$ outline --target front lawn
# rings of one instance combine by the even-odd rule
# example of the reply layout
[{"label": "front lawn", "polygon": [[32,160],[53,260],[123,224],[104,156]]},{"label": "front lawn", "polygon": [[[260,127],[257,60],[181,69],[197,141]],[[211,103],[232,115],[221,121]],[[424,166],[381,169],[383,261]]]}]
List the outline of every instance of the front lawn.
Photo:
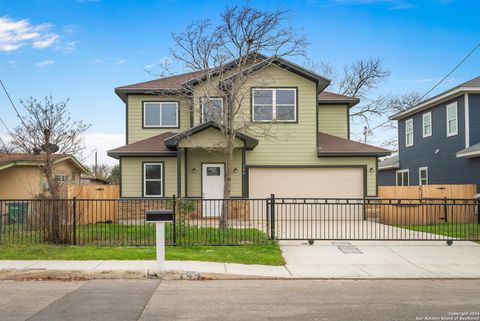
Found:
[{"label": "front lawn", "polygon": [[[21,244],[17,245],[0,245],[0,260],[155,260],[155,247],[151,246],[146,247],[88,246],[68,246],[44,244]],[[225,246],[166,246],[166,260],[184,260],[217,262],[272,265],[283,265],[284,263],[280,248],[276,242],[270,242],[269,244],[259,245]]]},{"label": "front lawn", "polygon": [[[265,244],[269,242],[267,234],[255,228],[246,226],[230,227],[223,229],[213,226],[198,226],[186,224],[176,224],[174,232],[173,224],[167,223],[165,229],[166,244],[171,244],[175,241],[177,245],[232,245],[255,244]],[[155,225],[142,223],[138,224],[125,222],[125,224],[108,224],[104,223],[77,225],[76,232],[77,245],[108,245],[131,246],[150,246],[155,244]],[[22,224],[14,224],[0,225],[0,243],[10,244],[33,243],[42,243],[41,231],[37,229],[32,229],[32,225]],[[73,227],[64,225],[61,229],[69,231],[69,235],[73,237]]]},{"label": "front lawn", "polygon": [[480,240],[480,224],[449,223],[436,223],[438,224],[422,225],[395,225],[398,227],[411,230],[428,233],[447,236],[453,238],[468,240]]}]

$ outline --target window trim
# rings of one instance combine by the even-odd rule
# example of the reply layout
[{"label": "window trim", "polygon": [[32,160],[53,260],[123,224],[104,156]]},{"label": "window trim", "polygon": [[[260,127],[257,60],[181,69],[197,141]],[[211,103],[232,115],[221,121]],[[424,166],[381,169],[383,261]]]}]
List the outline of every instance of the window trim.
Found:
[{"label": "window trim", "polygon": [[[142,129],[150,129],[169,128],[180,128],[180,105],[179,101],[175,100],[144,100],[146,101],[142,101]],[[165,126],[161,125],[157,126],[158,125],[146,125],[146,120],[145,105],[149,103],[157,103],[162,104],[171,103],[176,104],[176,125],[169,125]]]},{"label": "window trim", "polygon": [[[405,146],[408,147],[409,147],[414,145],[414,123],[413,118],[410,118],[405,121]],[[408,129],[407,123],[408,123],[411,122],[412,126],[411,125],[412,130],[411,132],[412,136],[412,140],[410,144],[408,142],[408,136],[407,127]]]},{"label": "window trim", "polygon": [[[430,111],[423,114],[422,115],[422,137],[424,138],[431,137],[433,132],[432,119],[432,112]],[[430,117],[430,133],[428,134],[425,133],[425,117],[428,116]]]},{"label": "window trim", "polygon": [[[424,166],[425,167],[419,167],[419,185],[429,185],[429,174],[428,167]],[[422,177],[421,175],[422,171],[426,171],[426,183],[424,184],[422,184]]]},{"label": "window trim", "polygon": [[[165,194],[165,162],[161,161],[144,161],[146,162],[142,162],[142,197],[155,198],[163,198]],[[161,181],[161,194],[159,195],[147,195],[146,192],[146,184],[147,180],[145,177],[145,173],[146,173],[145,169],[147,165],[160,165],[161,167],[161,179],[149,179],[149,181]]]},{"label": "window trim", "polygon": [[[283,87],[273,86],[271,87],[251,87],[250,100],[250,116],[252,121],[258,123],[276,123],[293,124],[298,123],[298,87],[292,86],[285,86]],[[255,120],[254,115],[254,91],[258,89],[259,90],[285,90],[287,89],[294,90],[295,97],[294,98],[294,120],[278,120],[274,119],[270,120]],[[276,119],[276,93],[272,98],[272,115],[275,115]]]},{"label": "window trim", "polygon": [[[398,170],[394,173],[396,173],[396,186],[410,186],[410,182],[409,169],[401,169],[403,170]],[[407,173],[408,183],[408,185],[404,185],[403,178],[403,173]],[[402,173],[402,185],[398,185],[398,174],[401,173]]]},{"label": "window trim", "polygon": [[204,114],[205,116],[204,109],[203,100],[208,98],[209,99],[214,99],[221,100],[222,102],[222,112],[224,111],[225,101],[225,97],[217,96],[212,96],[206,97],[208,96],[202,96],[204,97],[200,97],[200,123],[206,122],[205,121]]},{"label": "window trim", "polygon": [[[447,137],[458,135],[458,102],[455,101],[446,105],[446,127]],[[449,130],[449,122],[448,111],[449,107],[455,107],[455,115],[456,131],[450,133]]]}]

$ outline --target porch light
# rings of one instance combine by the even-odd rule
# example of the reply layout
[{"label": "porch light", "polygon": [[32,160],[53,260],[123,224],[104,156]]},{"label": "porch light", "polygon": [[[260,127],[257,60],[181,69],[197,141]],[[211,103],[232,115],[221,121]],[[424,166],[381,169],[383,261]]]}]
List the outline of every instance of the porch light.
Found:
[{"label": "porch light", "polygon": [[192,173],[196,173],[197,172],[196,168],[193,168],[192,171]]},{"label": "porch light", "polygon": [[372,167],[369,169],[370,173],[374,173],[374,168]]},{"label": "porch light", "polygon": [[238,169],[236,168],[235,167],[233,171],[235,174],[238,173]]}]

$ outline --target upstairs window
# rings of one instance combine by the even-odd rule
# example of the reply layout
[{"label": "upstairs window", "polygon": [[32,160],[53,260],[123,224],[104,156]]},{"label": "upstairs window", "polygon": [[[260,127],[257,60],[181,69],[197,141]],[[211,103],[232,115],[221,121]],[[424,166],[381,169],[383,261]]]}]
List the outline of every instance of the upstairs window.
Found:
[{"label": "upstairs window", "polygon": [[252,117],[254,121],[261,122],[295,122],[297,119],[297,88],[254,88],[252,91]]},{"label": "upstairs window", "polygon": [[223,109],[224,99],[221,97],[202,97],[201,102],[201,108],[202,122],[203,122],[211,120],[221,120],[223,115]]},{"label": "upstairs window", "polygon": [[400,170],[396,172],[396,185],[399,186],[409,186],[409,170]]},{"label": "upstairs window", "polygon": [[406,146],[413,146],[414,133],[413,130],[413,120],[412,118],[405,121],[405,138]]},{"label": "upstairs window", "polygon": [[143,185],[144,197],[163,197],[163,163],[144,163],[143,168]]},{"label": "upstairs window", "polygon": [[448,104],[446,107],[447,127],[447,137],[449,136],[453,136],[458,134],[458,117],[457,106],[457,102],[453,102],[455,103]]},{"label": "upstairs window", "polygon": [[428,168],[426,167],[422,167],[420,168],[419,169],[419,184],[422,185],[428,185]]},{"label": "upstairs window", "polygon": [[432,135],[432,119],[431,112],[429,112],[422,115],[423,125],[422,123],[423,132],[423,136],[424,138],[429,137]]},{"label": "upstairs window", "polygon": [[143,126],[146,128],[174,128],[179,127],[179,109],[178,102],[143,102]]}]

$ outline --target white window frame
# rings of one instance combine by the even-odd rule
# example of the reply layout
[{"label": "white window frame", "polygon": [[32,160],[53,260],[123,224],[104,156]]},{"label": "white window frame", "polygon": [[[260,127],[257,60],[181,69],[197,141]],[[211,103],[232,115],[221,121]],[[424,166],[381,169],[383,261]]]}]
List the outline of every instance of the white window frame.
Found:
[{"label": "white window frame", "polygon": [[[144,101],[143,104],[143,127],[146,128],[178,128],[179,126],[179,106],[178,102],[174,101]],[[175,104],[176,106],[176,121],[175,125],[163,125],[162,122],[162,113],[161,108],[162,110],[164,104]],[[147,125],[146,122],[146,105],[149,104],[158,104],[159,114],[159,125]]]},{"label": "white window frame", "polygon": [[202,97],[201,100],[201,122],[205,122],[206,121],[205,119],[204,100],[208,99],[209,100],[217,100],[221,101],[222,114],[224,110],[224,98],[222,97]]},{"label": "white window frame", "polygon": [[[298,88],[292,87],[280,87],[274,88],[266,87],[262,88],[261,86],[256,88],[252,88],[251,97],[252,102],[251,111],[252,120],[255,122],[262,122],[289,123],[293,123],[297,122],[297,111],[298,107],[297,102],[297,94]],[[276,99],[276,92],[280,90],[293,90],[294,94],[294,120],[277,120],[276,107],[279,106],[291,106],[291,104],[278,104],[277,106]],[[255,104],[255,90],[272,90],[272,104]],[[272,106],[272,120],[255,120],[255,106],[269,106]]]},{"label": "white window frame", "polygon": [[[454,136],[458,134],[458,103],[456,102],[452,102],[454,103],[447,104],[446,107],[446,123],[447,137],[449,137]],[[456,127],[455,125],[456,131],[454,132],[449,132],[449,122],[454,120],[456,124]],[[455,108],[455,118],[450,120],[448,114],[449,116],[448,110],[449,112],[449,108]]]},{"label": "white window frame", "polygon": [[[396,186],[410,186],[410,182],[409,169],[405,169],[403,170],[397,170],[396,173]],[[404,185],[403,173],[407,173],[408,183],[408,185]],[[402,185],[399,185],[398,178],[398,174],[401,173],[402,175]]]},{"label": "white window frame", "polygon": [[[422,130],[423,138],[431,137],[432,135],[433,130],[432,121],[432,114],[431,112],[427,112],[422,115]],[[430,132],[426,134],[425,127],[426,129],[425,118],[428,116],[430,118],[429,129],[430,127]]]},{"label": "white window frame", "polygon": [[[429,184],[429,174],[428,167],[420,167],[419,170],[419,185],[427,185]],[[422,174],[421,176],[422,171],[426,171],[426,183],[424,184],[422,182]]]},{"label": "white window frame", "polygon": [[[147,163],[143,163],[143,197],[163,197],[164,193],[164,181],[163,183],[164,175],[164,164],[160,162],[151,162]],[[147,179],[146,176],[146,166],[148,166],[149,165],[156,165],[160,166],[161,179]],[[157,195],[147,195],[146,183],[149,181],[158,181],[160,182],[161,190],[161,194]]]},{"label": "white window frame", "polygon": [[[405,146],[408,147],[413,146],[414,144],[414,125],[413,118],[412,118],[405,120]],[[411,131],[412,139],[410,144],[409,145],[408,138],[408,123],[411,123]]]}]

